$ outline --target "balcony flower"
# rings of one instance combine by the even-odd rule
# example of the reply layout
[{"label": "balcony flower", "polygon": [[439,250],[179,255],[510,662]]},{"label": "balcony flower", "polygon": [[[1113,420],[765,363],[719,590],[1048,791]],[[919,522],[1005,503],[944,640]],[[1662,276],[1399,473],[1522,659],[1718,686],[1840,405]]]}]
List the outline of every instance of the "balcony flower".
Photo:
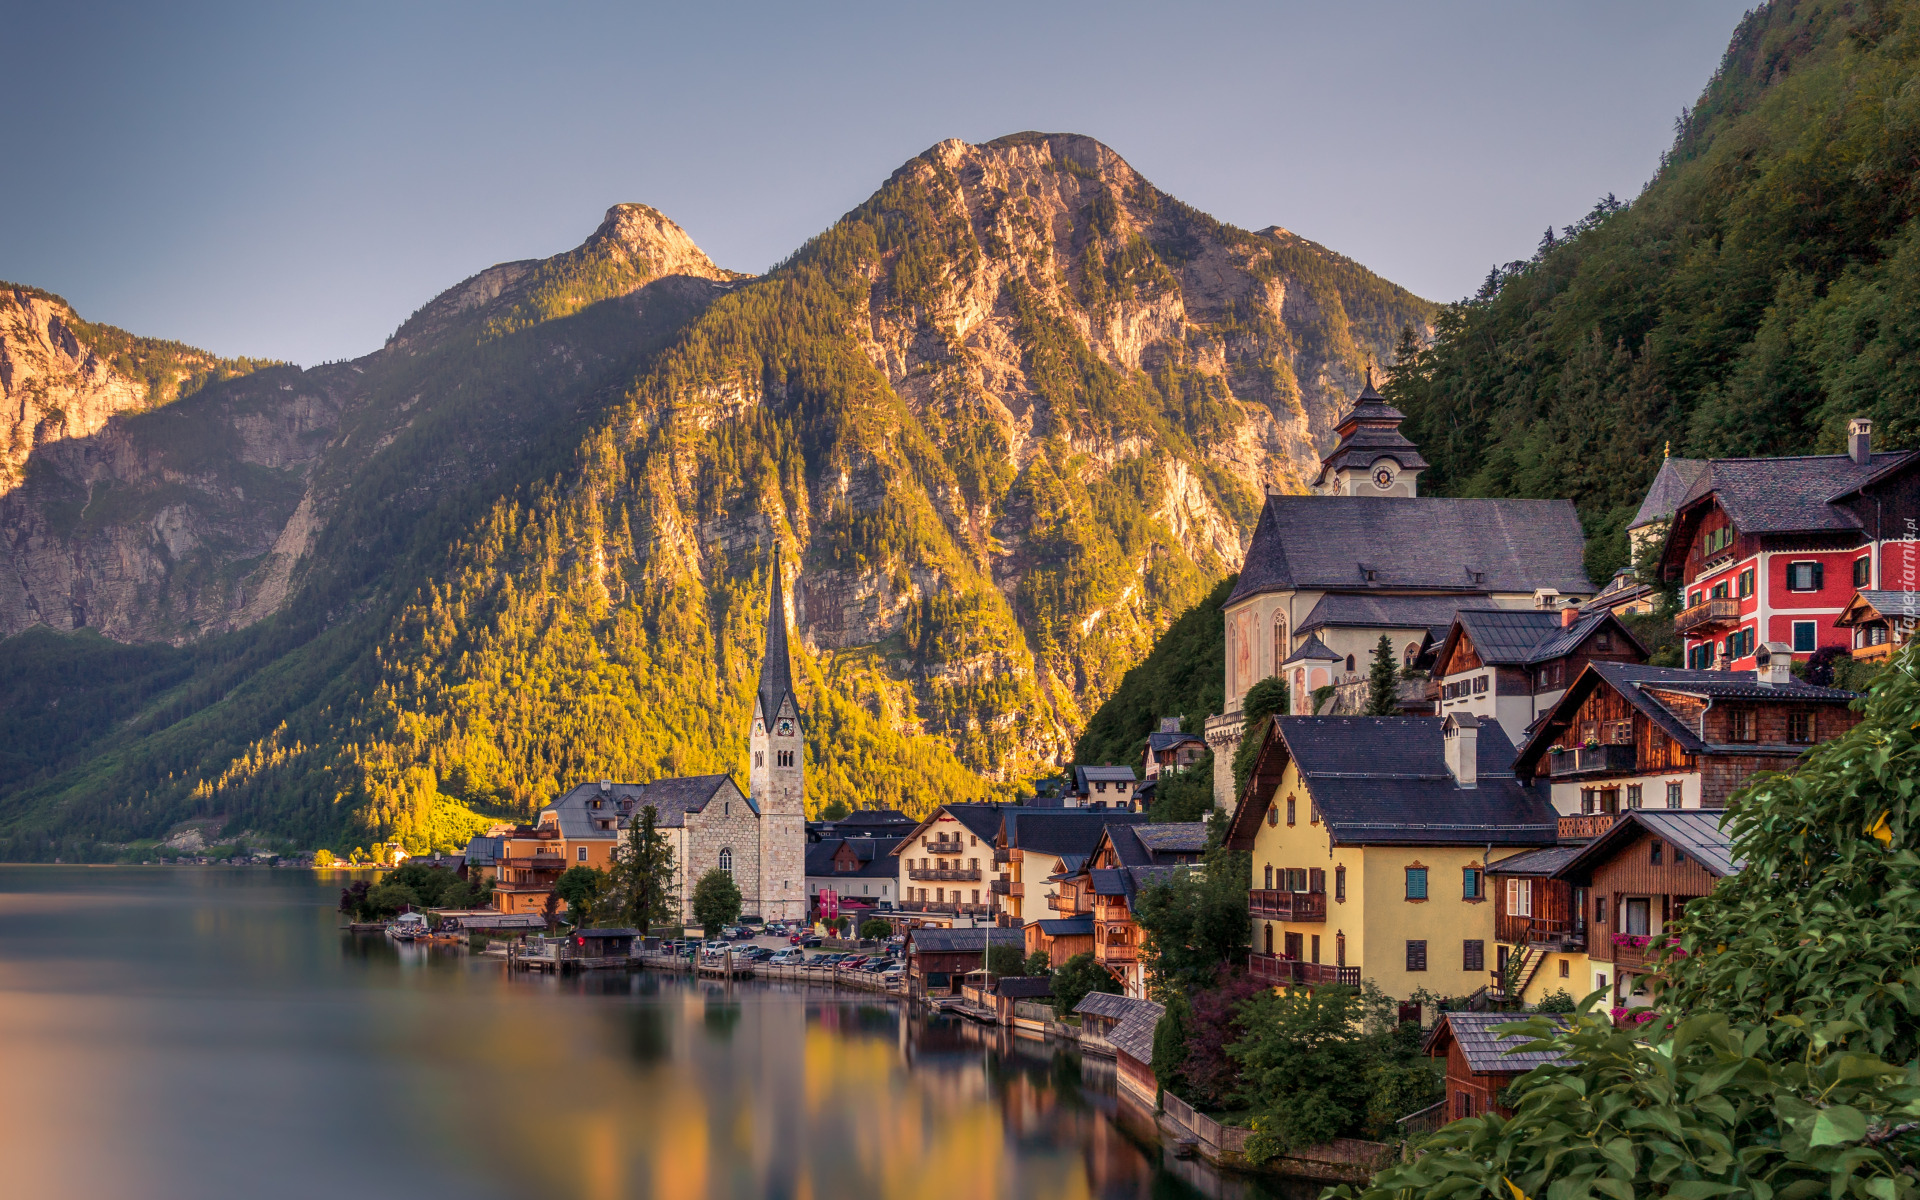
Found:
[{"label": "balcony flower", "polygon": [[1635,949],[1643,949],[1649,945],[1651,939],[1647,936],[1616,933],[1612,935],[1612,943],[1615,947]]}]

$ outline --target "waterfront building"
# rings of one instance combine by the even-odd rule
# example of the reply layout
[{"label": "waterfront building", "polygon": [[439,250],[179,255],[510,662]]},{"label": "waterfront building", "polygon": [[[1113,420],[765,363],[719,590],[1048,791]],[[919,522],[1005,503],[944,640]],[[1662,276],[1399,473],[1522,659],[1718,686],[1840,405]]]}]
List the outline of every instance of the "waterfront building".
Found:
[{"label": "waterfront building", "polygon": [[902,924],[947,927],[985,923],[993,914],[993,896],[983,861],[992,859],[1005,805],[956,803],[939,806],[888,852],[897,867],[898,909]]},{"label": "waterfront building", "polygon": [[1555,844],[1558,827],[1543,790],[1523,785],[1513,774],[1514,750],[1498,723],[1457,712],[1439,720],[1429,717],[1281,717],[1274,722],[1229,829],[1228,845],[1251,855],[1253,878],[1248,901],[1253,940],[1252,977],[1276,984],[1357,984],[1370,979],[1386,994],[1403,1000],[1417,992],[1465,996],[1484,985],[1495,926],[1484,883],[1488,853]]},{"label": "waterfront building", "polygon": [[805,848],[806,880],[810,918],[823,915],[822,897],[830,895],[838,915],[850,915],[858,919],[867,911],[892,908],[897,899],[898,866],[891,853],[902,839],[895,837],[863,837],[845,836],[810,840]]},{"label": "waterfront building", "polygon": [[1014,927],[1035,919],[1054,919],[1064,914],[1051,897],[1045,895],[1046,883],[1060,872],[1079,869],[1094,851],[1108,825],[1122,826],[1146,822],[1144,812],[1087,808],[1048,809],[1016,806],[1004,808],[993,844],[993,858],[1000,875],[991,884],[996,907],[996,923]]},{"label": "waterfront building", "polygon": [[907,931],[908,980],[910,992],[917,995],[949,995],[958,993],[968,973],[985,970],[988,945],[1021,948],[1021,934],[1017,930],[988,927],[947,928],[924,926]]},{"label": "waterfront building", "polygon": [[1529,1035],[1499,1034],[1496,1028],[1514,1022],[1516,1014],[1509,1012],[1453,1012],[1441,1014],[1425,1039],[1424,1050],[1427,1057],[1445,1059],[1445,1121],[1495,1113],[1510,1119],[1513,1110],[1499,1102],[1500,1094],[1520,1076],[1538,1066],[1553,1065],[1564,1061],[1559,1052],[1520,1049],[1534,1039]]}]

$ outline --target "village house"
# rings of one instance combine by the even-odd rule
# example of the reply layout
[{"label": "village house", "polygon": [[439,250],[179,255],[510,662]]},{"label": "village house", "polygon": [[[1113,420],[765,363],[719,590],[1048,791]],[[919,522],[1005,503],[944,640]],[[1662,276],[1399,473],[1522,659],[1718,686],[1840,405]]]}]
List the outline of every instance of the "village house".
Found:
[{"label": "village house", "polygon": [[1501,1094],[1519,1077],[1537,1067],[1563,1062],[1559,1052],[1521,1049],[1535,1039],[1523,1035],[1495,1033],[1496,1028],[1522,1019],[1510,1012],[1451,1012],[1440,1015],[1424,1042],[1426,1056],[1445,1060],[1446,1120],[1456,1120],[1492,1112],[1509,1119],[1513,1114],[1511,1107],[1500,1102]]},{"label": "village house", "polygon": [[1759,671],[1688,670],[1619,662],[1591,661],[1537,726],[1513,762],[1522,779],[1546,784],[1566,838],[1589,838],[1605,828],[1613,814],[1640,809],[1721,808],[1756,770],[1784,770],[1813,745],[1851,728],[1860,717],[1849,709],[1855,693],[1804,684],[1790,673],[1791,655],[1783,647],[1759,652],[1765,664]]},{"label": "village house", "polygon": [[1859,591],[1892,590],[1894,581],[1913,578],[1920,561],[1920,545],[1910,539],[1920,511],[1920,451],[1871,452],[1871,421],[1853,420],[1846,454],[1770,458],[1705,460],[1687,494],[1675,507],[1658,559],[1662,579],[1682,585],[1685,606],[1675,619],[1688,667],[1750,669],[1760,645],[1780,642],[1801,660],[1828,644],[1850,650],[1850,635],[1835,625]]},{"label": "village house", "polygon": [[1017,950],[1021,948],[1022,936],[1018,930],[987,927],[946,928],[926,926],[907,931],[908,979],[911,992],[916,995],[956,995],[961,992],[966,975],[985,970],[988,946],[1006,946]]},{"label": "village house", "polygon": [[1587,661],[1646,662],[1648,652],[1609,608],[1551,610],[1460,609],[1433,654],[1432,673],[1438,685],[1437,716],[1461,711],[1498,721],[1512,744],[1523,744],[1535,722],[1559,699]]},{"label": "village house", "polygon": [[1422,497],[1416,479],[1426,463],[1398,431],[1403,417],[1367,386],[1338,424],[1339,442],[1323,461],[1317,496],[1268,495],[1236,584],[1224,608],[1226,631],[1224,713],[1208,718],[1204,736],[1214,751],[1216,802],[1229,810],[1239,800],[1232,788],[1231,760],[1245,723],[1240,710],[1249,687],[1273,675],[1287,682],[1292,714],[1310,714],[1347,680],[1362,681],[1383,633],[1402,669],[1413,666],[1422,645],[1462,607],[1559,608],[1595,594],[1583,568],[1584,537],[1575,508],[1567,501]]},{"label": "village house", "polygon": [[1282,717],[1274,722],[1228,832],[1228,845],[1251,855],[1253,875],[1249,906],[1254,948],[1249,965],[1254,978],[1276,984],[1357,984],[1370,979],[1388,995],[1404,1000],[1418,991],[1463,996],[1484,986],[1494,924],[1486,893],[1486,857],[1490,852],[1555,844],[1558,827],[1542,789],[1525,786],[1513,774],[1513,748],[1498,723],[1457,712],[1439,720],[1429,717]]},{"label": "village house", "polygon": [[1154,780],[1164,771],[1176,771],[1186,768],[1204,756],[1206,749],[1204,739],[1181,731],[1179,717],[1161,718],[1156,730],[1149,733],[1145,750],[1142,775],[1144,780]]},{"label": "village house", "polygon": [[1710,893],[1718,882],[1739,872],[1745,863],[1734,854],[1720,811],[1630,811],[1572,857],[1555,875],[1581,896],[1590,930],[1586,948],[1592,974],[1579,991],[1610,989],[1614,1006],[1631,1008],[1651,1005],[1660,956],[1669,926],[1689,901]]},{"label": "village house", "polygon": [[1026,952],[1045,951],[1056,966],[1079,952],[1091,951],[1127,996],[1145,997],[1146,983],[1141,930],[1133,914],[1133,904],[1142,886],[1180,867],[1197,866],[1206,848],[1207,832],[1205,822],[1105,824],[1090,851],[1049,878],[1056,889],[1047,895],[1047,905],[1063,917],[1028,923]]},{"label": "village house", "polygon": [[1131,766],[1076,766],[1068,769],[1066,786],[1055,793],[1058,802],[1062,807],[1112,811],[1135,811],[1138,807],[1135,795],[1138,782]]},{"label": "village house", "polygon": [[1884,660],[1906,645],[1920,621],[1920,580],[1908,580],[1908,590],[1858,590],[1835,622],[1835,628],[1847,631],[1850,641],[1850,654],[1855,661],[1872,662]]},{"label": "village house", "polygon": [[817,919],[834,916],[860,916],[866,911],[892,908],[897,899],[898,865],[891,852],[903,839],[895,837],[831,837],[810,841],[806,849],[806,878],[810,916]]},{"label": "village house", "polygon": [[1490,967],[1489,996],[1535,1006],[1549,994],[1563,992],[1577,1000],[1591,991],[1587,947],[1586,894],[1559,877],[1560,870],[1585,847],[1584,841],[1570,841],[1497,859],[1487,867],[1488,890],[1494,909],[1495,956]]},{"label": "village house", "polygon": [[993,858],[999,873],[991,889],[997,903],[996,923],[1014,927],[1037,918],[1055,918],[1078,910],[1059,908],[1049,896],[1042,905],[1046,882],[1063,871],[1078,869],[1093,852],[1108,824],[1121,826],[1146,822],[1144,813],[1095,809],[1034,809],[1015,806],[1004,809],[993,847]]},{"label": "village house", "polygon": [[988,877],[1006,804],[941,804],[888,852],[897,867],[898,910],[902,925],[962,927],[987,921],[993,914],[992,882]]}]

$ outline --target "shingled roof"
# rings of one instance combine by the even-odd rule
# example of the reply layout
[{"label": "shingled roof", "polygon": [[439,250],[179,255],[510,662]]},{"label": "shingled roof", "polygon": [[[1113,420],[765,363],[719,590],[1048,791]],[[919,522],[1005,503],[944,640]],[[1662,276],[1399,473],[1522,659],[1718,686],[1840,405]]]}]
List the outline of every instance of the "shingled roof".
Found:
[{"label": "shingled roof", "polygon": [[1406,416],[1378,394],[1369,378],[1352,405],[1338,420],[1335,427],[1341,438],[1324,459],[1315,486],[1323,486],[1329,473],[1348,466],[1369,467],[1380,458],[1391,458],[1407,469],[1423,469],[1429,465],[1419,453],[1414,443],[1398,430]]},{"label": "shingled roof", "polygon": [[990,934],[992,944],[1024,948],[1024,935],[1022,930],[1014,928],[981,927],[944,929],[928,927],[913,929],[908,932],[909,941],[918,954],[985,953]]},{"label": "shingled roof", "polygon": [[1637,529],[1669,519],[1683,502],[1709,466],[1708,460],[1685,459],[1668,457],[1663,462],[1628,529]]},{"label": "shingled roof", "polygon": [[[1425,1052],[1432,1057],[1445,1057],[1450,1042],[1458,1045],[1470,1069],[1477,1073],[1523,1073],[1538,1067],[1570,1061],[1558,1051],[1538,1050],[1521,1051],[1517,1049],[1538,1039],[1526,1034],[1496,1034],[1496,1029],[1528,1018],[1523,1014],[1496,1012],[1448,1012],[1442,1014],[1425,1040]],[[1565,1018],[1558,1018],[1555,1023],[1565,1027]]]},{"label": "shingled roof", "polygon": [[1304,634],[1330,627],[1427,629],[1443,638],[1462,603],[1479,603],[1477,597],[1409,595],[1367,595],[1328,593],[1320,598],[1294,632]]},{"label": "shingled roof", "polygon": [[[563,837],[569,840],[616,837],[629,821],[650,805],[656,809],[656,826],[662,828],[683,828],[688,812],[699,812],[725,788],[729,800],[738,798],[757,814],[757,805],[736,786],[727,773],[700,776],[667,778],[644,784],[612,783],[604,792],[598,782],[580,784],[542,809],[538,817],[543,822],[550,813],[556,819]],[[600,830],[594,822],[612,817],[616,819],[615,830]],[[604,808],[591,809],[591,800],[603,800]]]},{"label": "shingled roof", "polygon": [[938,806],[922,821],[904,834],[891,852],[897,855],[902,846],[925,831],[934,827],[943,815],[951,818],[972,834],[991,844],[1000,834],[1002,819],[1008,813],[1015,810],[1015,806],[998,803],[953,803]]},{"label": "shingled roof", "polygon": [[799,711],[797,698],[794,694],[787,636],[787,620],[780,553],[776,545],[772,573],[772,583],[764,641],[765,653],[756,695],[759,712],[767,722],[772,722],[784,702],[791,700],[795,713]]},{"label": "shingled roof", "polygon": [[1569,655],[1588,637],[1604,625],[1612,624],[1612,632],[1645,655],[1647,650],[1610,609],[1602,607],[1582,611],[1572,625],[1562,625],[1562,610],[1461,608],[1435,656],[1436,663],[1445,664],[1462,635],[1471,641],[1476,656],[1487,666],[1529,666]]},{"label": "shingled roof", "polygon": [[1695,482],[1676,511],[1712,496],[1741,533],[1752,534],[1859,530],[1861,521],[1850,511],[1832,502],[1914,457],[1920,450],[1871,453],[1863,464],[1844,454],[1707,460],[1707,469]]},{"label": "shingled roof", "polygon": [[1025,810],[1014,808],[1006,811],[1002,830],[1006,848],[1061,857],[1090,855],[1108,826],[1125,826],[1146,821],[1146,814],[1106,809],[1053,809]]},{"label": "shingled roof", "polygon": [[1352,591],[1403,589],[1443,590],[1468,595],[1532,592],[1542,588],[1586,595],[1595,590],[1584,574],[1582,527],[1571,503],[1563,500],[1290,496],[1268,496],[1229,604],[1260,593],[1307,588]]},{"label": "shingled roof", "polygon": [[1731,838],[1723,824],[1727,811],[1716,809],[1689,810],[1630,810],[1621,814],[1606,831],[1582,847],[1556,874],[1577,884],[1590,878],[1593,868],[1619,852],[1621,848],[1646,832],[1682,850],[1718,878],[1727,878],[1744,870],[1745,860],[1734,853]]}]

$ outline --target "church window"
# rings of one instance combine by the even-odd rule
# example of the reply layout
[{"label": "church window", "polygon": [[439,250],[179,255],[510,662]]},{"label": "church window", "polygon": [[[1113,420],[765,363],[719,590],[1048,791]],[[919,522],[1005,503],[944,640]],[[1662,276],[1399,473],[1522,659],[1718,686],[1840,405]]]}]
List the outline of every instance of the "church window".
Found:
[{"label": "church window", "polygon": [[730,848],[722,848],[719,854],[718,865],[720,870],[730,876],[734,873],[733,856]]},{"label": "church window", "polygon": [[755,760],[754,764],[756,768],[760,768],[764,767],[764,751],[756,751],[754,756]]},{"label": "church window", "polygon": [[1350,653],[1346,658],[1345,668],[1347,672],[1351,673],[1356,670],[1356,657]]},{"label": "church window", "polygon": [[1275,614],[1273,629],[1273,673],[1277,675],[1282,673],[1282,664],[1287,655],[1287,628],[1284,616]]}]

